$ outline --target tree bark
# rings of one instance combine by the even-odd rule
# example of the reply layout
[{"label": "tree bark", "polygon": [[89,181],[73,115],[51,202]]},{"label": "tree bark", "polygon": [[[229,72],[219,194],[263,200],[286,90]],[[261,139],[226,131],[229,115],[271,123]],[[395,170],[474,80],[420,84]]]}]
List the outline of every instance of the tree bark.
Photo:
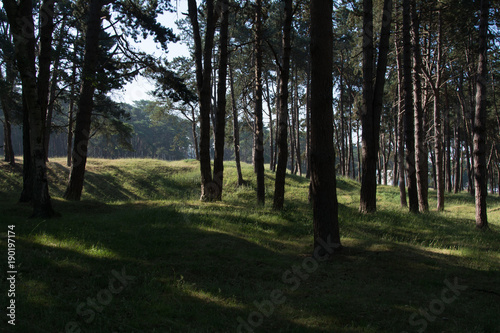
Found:
[{"label": "tree bark", "polygon": [[[48,139],[46,134],[48,131],[50,136],[50,125],[47,127],[47,117],[49,109],[49,94],[51,71],[50,69],[52,60],[52,37],[54,29],[54,0],[44,0],[41,5],[40,12],[43,22],[40,28],[40,36],[38,58],[39,58],[38,75],[38,83],[37,85],[40,111],[42,119],[44,123],[43,143],[44,149],[45,159],[48,160],[48,143],[44,142]],[[55,65],[54,68],[58,68]]]},{"label": "tree bark", "polygon": [[64,44],[63,40],[67,31],[65,31],[66,19],[64,18],[61,24],[61,29],[59,30],[58,43],[55,50],[54,57],[54,61],[52,73],[52,77],[50,83],[50,88],[48,98],[47,100],[48,102],[45,123],[44,144],[45,148],[45,152],[47,160],[49,156],[49,151],[50,137],[52,130],[52,122],[54,106],[56,98],[57,83],[58,83],[60,72],[59,68],[60,64],[62,49],[63,51]]},{"label": "tree bark", "polygon": [[339,92],[339,102],[340,124],[340,150],[339,148],[340,153],[339,155],[341,176],[346,176],[346,163],[345,144],[344,113],[344,89],[345,89],[343,80],[344,72],[344,63],[343,54],[341,51],[340,58],[340,67],[339,80],[340,78],[339,87],[340,91]]},{"label": "tree bark", "polygon": [[477,73],[476,88],[476,103],[473,133],[474,131],[474,169],[475,191],[476,221],[476,226],[479,230],[488,228],[486,205],[487,190],[486,181],[487,176],[486,163],[486,123],[487,119],[486,114],[486,106],[487,70],[488,26],[489,0],[482,0],[481,5],[479,33],[479,57]]},{"label": "tree bark", "polygon": [[[340,240],[338,213],[338,204],[336,190],[335,161],[335,152],[333,140],[333,109],[332,105],[333,99],[332,91],[333,87],[332,78],[333,61],[332,0],[311,0],[311,130],[311,193],[313,208],[314,240],[314,248],[321,250],[321,255],[327,256],[336,250],[340,250],[342,246]],[[326,242],[334,244],[334,248],[329,251],[320,246]]]},{"label": "tree bark", "polygon": [[372,0],[363,0],[363,7],[364,15],[363,38],[363,93],[364,105],[361,114],[362,125],[363,129],[362,136],[363,169],[362,176],[360,198],[360,211],[364,213],[376,212],[376,172],[379,146],[380,118],[383,105],[383,96],[388,55],[392,16],[392,0],[384,0],[383,16],[375,83],[373,85],[374,59],[373,34],[373,9]]},{"label": "tree bark", "polygon": [[411,46],[411,40],[410,29],[411,25],[410,14],[410,0],[403,0],[403,86],[405,118],[406,164],[409,206],[410,212],[415,213],[419,213],[418,195],[416,178],[415,159],[414,124],[414,113],[412,93],[412,81]]},{"label": "tree bark", "polygon": [[270,96],[269,81],[267,77],[266,82],[266,88],[267,92],[266,97],[266,103],[268,107],[269,117],[269,123],[270,141],[269,145],[270,151],[270,168],[271,172],[273,170],[274,160],[274,130],[272,113],[271,98]]},{"label": "tree bark", "polygon": [[421,81],[421,65],[422,61],[421,57],[420,40],[420,21],[417,13],[416,0],[411,0],[411,9],[412,33],[413,79],[413,95],[415,126],[415,156],[416,174],[419,208],[420,212],[427,212],[429,208],[428,199],[428,160],[427,147],[425,143],[424,112],[422,106]]},{"label": "tree bark", "polygon": [[295,144],[296,152],[297,170],[299,174],[299,176],[302,176],[302,161],[301,157],[300,138],[300,129],[299,106],[298,83],[298,79],[297,66],[295,69],[296,74],[295,85],[295,103],[294,111],[295,119],[294,123],[295,123],[294,129],[295,133]]},{"label": "tree bark", "polygon": [[460,187],[461,173],[461,165],[460,161],[461,159],[460,136],[460,115],[461,114],[457,113],[457,119],[455,124],[454,137],[454,194],[458,193],[461,189]]},{"label": "tree bark", "polygon": [[[307,76],[306,99],[306,148],[305,146],[306,154],[306,178],[310,180],[310,66],[308,66]],[[352,140],[352,135],[351,138]]]},{"label": "tree bark", "polygon": [[0,69],[0,77],[7,83],[8,87],[0,92],[0,101],[4,117],[3,125],[4,129],[4,161],[9,163],[11,165],[15,165],[15,156],[13,148],[12,139],[12,135],[11,116],[10,114],[11,110],[10,106],[11,100],[10,94],[12,93],[15,79],[14,75],[14,69],[13,67],[14,59],[3,59],[6,63],[6,72],[5,79],[1,68]]},{"label": "tree bark", "polygon": [[276,169],[275,184],[273,207],[276,210],[282,210],[284,203],[285,183],[287,163],[288,162],[287,133],[288,107],[288,86],[290,66],[291,40],[292,10],[292,0],[285,0],[282,44],[283,52],[279,75],[280,79],[279,87],[278,120],[278,131],[277,135],[278,149],[277,165]]},{"label": "tree bark", "polygon": [[445,181],[445,188],[447,192],[452,193],[452,182],[451,155],[451,151],[450,118],[450,114],[449,97],[447,85],[445,85],[445,101],[444,124],[444,140],[445,148],[444,153]]},{"label": "tree bark", "polygon": [[255,82],[255,111],[256,137],[255,158],[257,178],[257,200],[259,204],[265,204],[265,199],[264,167],[263,117],[262,102],[263,97],[262,84],[262,43],[263,39],[262,34],[262,0],[256,0],[255,32],[255,64],[254,68]]},{"label": "tree bark", "polygon": [[441,112],[440,109],[440,95],[441,73],[442,47],[442,15],[440,10],[439,12],[439,18],[437,48],[436,71],[436,80],[434,86],[434,104],[433,102],[434,110],[434,142],[436,165],[436,175],[437,197],[437,211],[444,211],[444,187],[443,148]]},{"label": "tree bark", "polygon": [[192,105],[190,105],[191,109],[192,123],[191,121],[192,129],[192,134],[193,142],[195,153],[195,157],[198,162],[200,160],[199,153],[198,137],[197,132],[197,122],[195,111],[195,107]]},{"label": "tree bark", "polygon": [[[35,45],[36,41],[34,33],[33,8],[33,3],[29,0],[21,0],[19,3],[12,0],[4,0],[3,3],[9,19],[12,34],[14,38],[16,62],[21,77],[23,96],[23,109],[26,125],[25,130],[29,132],[29,152],[25,151],[30,157],[30,162],[26,171],[31,174],[32,183],[27,185],[32,187],[31,192],[31,200],[33,204],[33,212],[32,217],[41,218],[47,218],[53,216],[55,213],[52,207],[47,178],[47,170],[43,143],[44,125],[40,104],[40,96],[38,96],[36,71],[35,62],[36,57],[35,52]],[[40,59],[39,66],[44,68],[46,59]],[[48,82],[40,81],[43,78],[38,78],[38,84],[43,84],[48,85]],[[29,194],[23,191],[22,198],[25,193],[29,199]],[[50,1],[44,1],[44,4]],[[46,13],[50,15],[54,13]]]},{"label": "tree bark", "polygon": [[396,19],[396,29],[395,27],[396,35],[395,40],[396,60],[398,76],[398,126],[397,130],[398,152],[398,168],[400,197],[400,201],[401,207],[408,207],[406,196],[405,175],[405,169],[404,171],[405,163],[404,134],[404,130],[405,114],[403,106],[403,69],[401,64],[402,60],[399,44],[399,38],[400,36],[397,32],[399,31],[397,21]]},{"label": "tree bark", "polygon": [[206,0],[207,16],[204,47],[202,44],[197,12],[198,9],[195,0],[188,0],[188,9],[190,21],[193,28],[193,32],[195,48],[194,52],[196,68],[197,91],[199,99],[200,113],[200,144],[199,148],[200,160],[201,186],[201,195],[200,199],[203,201],[212,201],[216,196],[218,186],[212,181],[212,177],[210,155],[210,124],[211,102],[211,85],[212,63],[212,52],[214,41],[215,26],[214,7],[213,0]]},{"label": "tree bark", "polygon": [[91,125],[91,117],[94,104],[95,79],[99,55],[99,35],[101,31],[101,13],[103,5],[102,0],[92,0],[89,5],[88,17],[86,31],[84,61],[82,71],[82,81],[75,124],[75,132],[74,143],[72,153],[72,165],[68,185],[64,194],[64,199],[77,201],[80,200],[83,188],[87,157],[88,143]]},{"label": "tree bark", "polygon": [[34,175],[31,151],[30,125],[29,118],[29,112],[26,99],[27,99],[24,92],[22,94],[23,120],[23,188],[20,197],[19,202],[24,203],[31,202],[33,198],[33,189]]},{"label": "tree bark", "polygon": [[290,154],[290,169],[292,174],[294,175],[296,174],[295,167],[295,142],[294,140],[295,136],[294,127],[292,123],[294,118],[294,100],[293,89],[292,91],[292,96],[291,109],[290,116],[288,120],[288,125],[289,129],[288,130],[290,134],[289,148]]},{"label": "tree bark", "polygon": [[224,164],[223,166],[224,156],[225,128],[226,104],[226,88],[227,74],[228,52],[228,37],[229,15],[229,9],[228,0],[220,0],[221,16],[220,33],[219,40],[220,44],[219,69],[219,76],[217,90],[216,127],[215,125],[215,143],[214,164],[213,179],[217,189],[214,200],[222,200],[223,184],[223,180]]},{"label": "tree bark", "polygon": [[[72,162],[72,147],[74,131],[73,132],[74,118],[74,109],[76,97],[76,92],[75,94],[76,86],[77,65],[75,61],[73,64],[71,82],[70,97],[68,115],[68,125],[67,148],[67,166],[71,168]],[[74,53],[75,59],[77,54],[77,46],[75,41],[74,48]],[[78,32],[76,38],[78,40]]]},{"label": "tree bark", "polygon": [[229,72],[231,95],[232,106],[233,126],[233,139],[235,159],[238,177],[238,186],[244,185],[244,181],[242,175],[240,159],[240,143],[239,132],[238,113],[234,90],[234,79],[231,65],[229,68]]},{"label": "tree bark", "polygon": [[[398,184],[398,176],[399,178],[398,171],[399,165],[398,161],[399,151],[398,139],[399,135],[398,131],[399,127],[398,117],[399,115],[399,107],[400,106],[395,106],[394,119],[394,128],[393,145],[394,147],[393,162],[392,185],[397,188]],[[396,103],[399,105],[399,96],[395,98],[397,99]],[[398,84],[398,91],[399,89],[399,82]],[[398,71],[397,68],[396,71]]]}]

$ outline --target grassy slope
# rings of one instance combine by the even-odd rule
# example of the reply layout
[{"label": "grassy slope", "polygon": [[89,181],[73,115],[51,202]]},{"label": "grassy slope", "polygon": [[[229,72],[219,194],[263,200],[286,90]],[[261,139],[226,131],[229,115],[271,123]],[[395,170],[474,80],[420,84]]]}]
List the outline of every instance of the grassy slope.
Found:
[{"label": "grassy slope", "polygon": [[[244,178],[249,181],[246,187],[236,188],[236,171],[233,163],[226,163],[224,201],[220,203],[199,203],[199,174],[197,161],[168,162],[153,160],[90,160],[86,177],[85,193],[81,202],[67,202],[61,199],[68,173],[63,159],[53,159],[49,164],[54,206],[63,216],[50,220],[29,220],[30,206],[15,203],[21,186],[20,168],[0,163],[0,248],[6,249],[5,233],[9,224],[16,224],[18,269],[17,294],[17,327],[19,332],[64,332],[67,322],[77,322],[82,332],[236,332],[238,316],[245,319],[257,309],[254,303],[269,300],[272,290],[280,289],[286,298],[255,331],[286,332],[415,332],[422,327],[423,315],[415,315],[420,324],[411,326],[408,319],[416,310],[429,308],[441,295],[446,279],[468,286],[451,304],[446,304],[440,315],[427,321],[427,332],[500,332],[500,199],[489,197],[488,210],[492,231],[486,233],[475,231],[473,198],[466,194],[446,196],[446,212],[413,216],[399,208],[399,194],[396,188],[379,185],[379,213],[365,216],[358,213],[359,185],[351,180],[338,179],[342,241],[345,247],[344,253],[304,277],[296,290],[282,280],[283,274],[294,266],[300,266],[312,251],[312,228],[311,211],[307,203],[308,182],[304,178],[293,176],[287,177],[286,208],[281,214],[271,210],[274,174],[266,173],[267,205],[261,208],[255,204],[255,185],[251,166],[244,165]],[[109,300],[104,297],[114,270],[136,277],[125,289]],[[77,307],[88,299],[97,297],[109,304],[90,311],[89,304],[82,307],[83,317],[77,314]],[[435,192],[431,191],[431,207],[435,206]],[[2,278],[1,293],[8,289]]]}]

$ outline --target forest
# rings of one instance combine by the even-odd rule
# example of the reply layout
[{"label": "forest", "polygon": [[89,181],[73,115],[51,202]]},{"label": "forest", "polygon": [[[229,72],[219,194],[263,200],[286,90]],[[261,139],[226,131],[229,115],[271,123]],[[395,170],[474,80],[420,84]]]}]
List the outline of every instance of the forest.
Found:
[{"label": "forest", "polygon": [[[0,7],[0,113],[3,160],[0,165],[1,244],[8,254],[2,290],[9,297],[4,325],[8,331],[18,327],[27,332],[252,332],[262,331],[285,332],[500,332],[498,298],[500,294],[500,100],[500,2],[487,0],[73,0],[2,0]],[[148,99],[125,103],[115,97],[139,77],[153,83]],[[172,44],[186,44],[190,54],[171,56]],[[487,309],[468,322],[468,313],[478,308]],[[165,13],[177,13],[177,20],[165,20]],[[154,44],[155,51],[139,47],[146,42]]]}]

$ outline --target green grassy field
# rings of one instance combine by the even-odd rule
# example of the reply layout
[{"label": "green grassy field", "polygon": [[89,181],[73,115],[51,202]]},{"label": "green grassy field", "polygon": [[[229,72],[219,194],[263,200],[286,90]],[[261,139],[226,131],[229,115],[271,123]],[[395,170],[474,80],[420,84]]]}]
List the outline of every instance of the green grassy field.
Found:
[{"label": "green grassy field", "polygon": [[[16,286],[16,332],[366,332],[500,332],[500,198],[488,197],[488,214],[491,230],[486,232],[476,231],[474,224],[474,199],[466,193],[446,196],[446,212],[412,215],[399,207],[399,190],[389,186],[378,186],[378,213],[370,215],[358,214],[359,183],[338,178],[338,189],[341,237],[345,250],[330,261],[317,263],[309,258],[312,252],[312,212],[307,200],[308,180],[297,176],[287,177],[285,210],[281,212],[271,210],[274,175],[266,170],[267,204],[263,207],[256,204],[255,179],[251,165],[242,165],[247,185],[237,188],[235,163],[225,163],[224,200],[218,203],[199,202],[199,171],[197,161],[119,160],[89,159],[82,202],[67,202],[61,198],[69,174],[63,159],[51,159],[49,174],[54,207],[62,216],[48,220],[28,219],[32,207],[17,202],[21,186],[21,167],[0,163],[0,247],[3,252],[2,277],[7,270],[7,225],[15,225],[17,277]],[[1,331],[9,331],[8,316],[2,313]],[[5,296],[9,286],[3,277],[0,292]],[[435,192],[430,191],[430,206],[435,207]],[[7,299],[2,297],[2,309],[6,313]]]}]

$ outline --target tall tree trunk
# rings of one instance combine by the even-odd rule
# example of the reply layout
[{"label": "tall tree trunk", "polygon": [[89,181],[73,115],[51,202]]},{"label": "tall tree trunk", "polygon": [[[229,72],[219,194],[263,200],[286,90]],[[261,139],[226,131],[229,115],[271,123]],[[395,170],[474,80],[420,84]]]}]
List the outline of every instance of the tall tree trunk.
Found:
[{"label": "tall tree trunk", "polygon": [[190,104],[191,110],[192,123],[191,121],[192,128],[192,132],[193,144],[195,152],[195,157],[198,162],[200,160],[199,153],[198,137],[197,132],[197,121],[195,112],[195,108],[194,106]]},{"label": "tall tree trunk", "polygon": [[226,105],[226,89],[227,73],[228,51],[228,39],[229,11],[228,0],[223,0],[220,2],[221,8],[221,19],[219,40],[220,44],[219,69],[219,77],[217,91],[217,106],[216,111],[215,142],[214,163],[213,180],[217,188],[215,195],[215,200],[222,200],[223,185],[224,157],[225,127]]},{"label": "tall tree trunk", "polygon": [[446,191],[450,193],[452,192],[451,159],[451,150],[450,121],[449,98],[447,85],[445,85],[445,102],[444,125],[444,136],[445,152],[444,156],[445,176],[445,187]]},{"label": "tall tree trunk", "polygon": [[458,112],[457,115],[457,119],[455,124],[454,137],[454,193],[458,193],[461,189],[460,187],[461,173],[461,164],[460,162],[461,158],[460,135],[460,116]]},{"label": "tall tree trunk", "polygon": [[424,112],[422,106],[421,81],[421,65],[422,61],[421,57],[420,40],[420,21],[417,13],[416,0],[411,0],[411,7],[412,35],[413,79],[413,96],[415,124],[415,156],[416,174],[419,208],[420,212],[427,212],[429,208],[428,201],[428,159],[427,148],[425,141]]},{"label": "tall tree trunk", "polygon": [[437,199],[437,211],[444,211],[444,189],[443,146],[442,131],[441,124],[440,97],[441,71],[442,47],[442,15],[440,9],[439,14],[439,18],[437,48],[436,71],[436,79],[434,87],[434,138],[434,142],[436,165]]},{"label": "tall tree trunk", "polygon": [[[313,206],[314,241],[315,254],[316,249],[320,249],[321,255],[327,256],[335,251],[341,249],[338,215],[338,204],[336,190],[335,161],[335,152],[333,140],[333,109],[332,105],[333,99],[332,91],[333,87],[332,80],[333,61],[332,0],[311,0],[311,108],[311,194]],[[324,249],[324,243],[333,244],[333,249]]]},{"label": "tall tree trunk", "polygon": [[411,38],[410,29],[411,25],[410,14],[410,0],[403,0],[403,86],[405,117],[406,161],[406,165],[409,205],[410,212],[415,213],[419,213],[418,194],[416,178],[415,159],[414,124],[414,113],[412,93],[412,82],[411,45]]},{"label": "tall tree trunk", "polygon": [[[466,154],[466,160],[467,180],[468,180],[467,185],[467,190],[469,194],[473,194],[474,190],[473,185],[473,169],[471,161],[471,154],[470,135],[467,133],[465,133],[466,138],[465,142]],[[463,118],[464,123],[469,121],[464,117]]]},{"label": "tall tree trunk", "polygon": [[360,140],[361,135],[360,134],[360,123],[358,118],[357,123],[357,150],[358,170],[358,182],[361,182],[362,176],[362,154],[360,150],[361,145]]},{"label": "tall tree trunk", "polygon": [[387,142],[387,155],[384,155],[384,184],[387,185],[388,185],[388,170],[390,158],[392,150],[391,141],[392,143],[392,128],[391,131],[389,134],[389,138]]},{"label": "tall tree trunk", "polygon": [[340,67],[339,80],[340,78],[339,87],[340,91],[339,92],[339,102],[340,124],[340,153],[339,155],[341,176],[346,176],[346,163],[345,144],[344,114],[344,84],[343,80],[344,70],[343,72],[344,64],[343,54],[341,51],[340,58]]},{"label": "tall tree trunk", "polygon": [[[40,96],[38,96],[37,83],[49,86],[47,81],[42,81],[43,77],[37,77],[35,63],[35,42],[34,29],[29,29],[34,26],[33,15],[33,3],[29,0],[23,0],[19,2],[12,0],[4,0],[3,3],[9,19],[12,34],[14,38],[16,61],[21,78],[23,95],[23,106],[26,122],[30,126],[25,130],[29,131],[30,149],[29,153],[25,151],[30,156],[30,160],[28,172],[32,174],[32,194],[33,212],[32,217],[39,217],[44,218],[53,216],[55,213],[52,207],[48,186],[47,173],[43,142],[44,122],[41,111]],[[48,60],[50,65],[50,58],[40,57],[39,68],[45,68]],[[50,6],[50,0],[42,2],[42,7]],[[53,17],[53,12],[42,10],[44,14]]]},{"label": "tall tree trunk", "polygon": [[462,123],[464,130],[463,135],[465,139],[466,165],[467,172],[468,186],[468,192],[472,194],[473,192],[473,188],[471,159],[470,157],[471,153],[471,135],[472,135],[470,127],[469,113],[467,110],[466,99],[463,90],[463,84],[464,74],[462,70],[460,77],[459,75],[459,80],[457,94],[462,114]]},{"label": "tall tree trunk", "polygon": [[395,31],[396,31],[395,44],[396,56],[396,60],[398,76],[398,126],[397,130],[398,152],[398,169],[399,181],[398,181],[400,193],[400,201],[401,207],[408,207],[406,196],[406,186],[404,166],[405,157],[404,140],[405,113],[403,107],[403,69],[401,64],[402,60],[399,44],[399,40],[400,36],[397,32],[399,31],[398,27],[397,20],[395,20],[396,24]]},{"label": "tall tree trunk", "polygon": [[292,0],[285,0],[282,44],[283,51],[279,75],[280,79],[279,85],[278,122],[278,132],[277,136],[278,148],[278,154],[275,181],[275,188],[273,202],[273,208],[276,210],[282,210],[284,204],[285,182],[287,164],[288,160],[287,137],[288,104],[288,86],[290,67],[291,39],[292,11]]},{"label": "tall tree trunk", "polygon": [[349,85],[349,100],[350,104],[349,109],[349,130],[348,128],[349,133],[348,137],[349,143],[349,168],[350,172],[349,172],[351,179],[355,179],[355,172],[354,153],[353,140],[352,136],[353,132],[353,120],[352,115],[353,117],[352,106],[353,102],[352,101],[352,87],[353,86]]},{"label": "tall tree trunk", "polygon": [[[12,139],[11,117],[10,116],[9,95],[12,90],[9,86],[9,89],[5,91],[0,92],[1,96],[0,100],[2,109],[4,116],[3,126],[4,130],[4,161],[10,163],[10,165],[15,165],[15,156],[13,148]],[[0,78],[3,78],[3,74],[0,67]],[[6,81],[10,84],[11,81],[6,76]]]},{"label": "tall tree trunk", "polygon": [[94,104],[93,100],[95,88],[95,79],[98,62],[99,52],[99,36],[101,32],[101,13],[103,5],[102,0],[92,0],[89,5],[89,8],[85,39],[85,48],[84,61],[82,71],[82,82],[75,125],[75,135],[72,153],[72,165],[68,185],[64,194],[64,198],[68,200],[80,200],[83,188],[87,157],[88,143],[91,125],[91,117]]},{"label": "tall tree trunk", "polygon": [[273,172],[276,172],[276,168],[278,159],[279,143],[279,133],[280,111],[279,107],[281,95],[280,91],[281,71],[281,65],[278,64],[276,71],[277,72],[276,79],[276,94],[275,98],[276,112],[276,130],[274,150],[274,155],[272,169]]},{"label": "tall tree trunk", "polygon": [[212,177],[210,155],[210,125],[211,103],[212,52],[214,41],[215,26],[214,5],[213,0],[206,0],[207,19],[206,26],[204,47],[202,44],[198,20],[196,0],[188,0],[188,9],[190,21],[193,28],[193,32],[195,48],[194,54],[195,56],[196,72],[197,90],[199,99],[200,113],[200,153],[201,193],[201,201],[210,201],[214,200],[217,190],[217,185],[212,181]]},{"label": "tall tree trunk", "polygon": [[[70,94],[70,98],[68,112],[68,125],[67,148],[67,166],[71,168],[72,162],[72,147],[74,131],[73,132],[74,118],[74,109],[76,97],[76,85],[77,65],[75,60],[73,63],[72,73]],[[74,48],[74,56],[76,59],[77,50],[77,46],[75,41]],[[78,40],[78,32],[76,38]]]},{"label": "tall tree trunk", "polygon": [[437,188],[436,168],[436,164],[435,151],[431,148],[433,147],[429,147],[430,149],[431,163],[432,171],[431,169],[433,180],[433,189],[436,190]]},{"label": "tall tree trunk", "polygon": [[261,204],[265,204],[264,162],[263,122],[262,99],[263,94],[262,87],[262,8],[262,0],[256,0],[255,32],[255,63],[254,67],[255,83],[255,108],[256,138],[257,138],[255,150],[255,159],[257,175],[257,201]]},{"label": "tall tree trunk", "polygon": [[479,32],[479,57],[477,73],[476,88],[476,104],[474,122],[474,169],[475,191],[476,221],[476,227],[480,229],[484,229],[488,228],[486,205],[487,190],[486,181],[487,174],[486,165],[486,120],[486,107],[487,67],[488,29],[489,0],[481,0],[481,8]]},{"label": "tall tree trunk", "polygon": [[235,159],[238,177],[238,186],[243,185],[244,181],[242,175],[240,159],[240,143],[239,132],[238,113],[234,90],[234,79],[233,75],[232,66],[229,66],[229,72],[231,95],[232,106],[233,124],[233,139]]},{"label": "tall tree trunk", "polygon": [[20,197],[19,202],[24,203],[31,202],[33,198],[33,189],[34,175],[31,151],[30,125],[29,118],[29,112],[27,104],[26,99],[25,93],[23,92],[22,100],[23,116],[23,188]]},{"label": "tall tree trunk", "polygon": [[[360,212],[376,212],[376,169],[377,149],[375,141],[372,141],[374,135],[373,98],[374,46],[373,37],[374,33],[373,28],[373,5],[372,0],[363,0],[363,106],[361,111],[362,133],[362,154],[363,158],[362,171],[362,179],[360,197]],[[381,121],[377,118],[375,121]],[[378,136],[376,141],[378,142]]]},{"label": "tall tree trunk", "polygon": [[[308,66],[307,79],[306,101],[306,178],[310,180],[310,66]],[[352,135],[351,138],[352,140]]]},{"label": "tall tree trunk", "polygon": [[268,107],[269,117],[269,123],[270,141],[269,145],[270,149],[270,168],[271,172],[273,170],[274,160],[274,136],[272,111],[271,100],[270,96],[269,81],[267,77],[266,79],[266,103]]},{"label": "tall tree trunk", "polygon": [[66,18],[64,17],[61,24],[61,28],[58,35],[58,43],[55,50],[54,57],[54,61],[51,80],[49,93],[47,101],[48,101],[45,123],[44,144],[46,157],[48,161],[49,153],[49,149],[50,137],[52,130],[52,122],[54,106],[56,98],[57,83],[58,83],[60,73],[59,66],[60,68],[61,52],[63,51],[64,43],[64,36],[68,32],[64,30],[66,25]]},{"label": "tall tree trunk", "polygon": [[363,0],[363,7],[364,15],[363,36],[363,92],[364,106],[361,113],[361,117],[363,130],[362,135],[363,168],[360,197],[360,211],[364,213],[376,212],[376,169],[379,146],[380,118],[383,105],[383,96],[388,55],[392,16],[392,0],[384,0],[384,6],[381,33],[376,73],[375,84],[373,84],[374,61],[373,32],[373,9],[372,0]]},{"label": "tall tree trunk", "polygon": [[[394,147],[393,162],[392,185],[397,188],[398,184],[398,166],[399,168],[398,159],[399,150],[398,141],[398,127],[399,129],[398,116],[399,109],[396,105],[395,107],[394,118],[394,128],[393,145]],[[395,103],[399,103],[398,101]],[[397,99],[399,99],[398,96]]]},{"label": "tall tree trunk", "polygon": [[[292,123],[294,118],[294,108],[293,97],[292,98],[290,116],[288,120],[288,125],[289,129],[288,130],[290,134],[290,143],[289,141],[290,146],[289,147],[291,163],[290,167],[291,171],[292,174],[296,174],[295,167],[295,143],[294,138],[295,136],[294,127]],[[293,92],[292,90],[292,97],[293,96]]]},{"label": "tall tree trunk", "polygon": [[[52,61],[52,36],[54,28],[54,0],[45,0],[41,5],[40,14],[43,18],[43,23],[40,28],[40,36],[38,58],[39,56],[38,77],[38,83],[37,85],[40,111],[44,126],[43,141],[45,158],[48,159],[48,144],[44,141],[48,138],[46,134],[48,130],[50,136],[50,125],[47,129],[47,119],[48,111],[52,111],[49,107],[49,94],[51,71],[50,69]],[[54,69],[58,68],[54,64]]]},{"label": "tall tree trunk", "polygon": [[6,117],[5,115],[10,111],[6,111],[6,109],[2,104],[2,110],[4,111],[4,119],[3,123],[4,135],[4,161],[9,163],[11,165],[15,165],[15,158],[12,143],[12,133],[10,120],[7,115]]},{"label": "tall tree trunk", "polygon": [[295,137],[296,159],[297,163],[297,170],[300,176],[302,176],[302,162],[301,158],[300,139],[300,129],[299,106],[298,83],[298,79],[297,66],[295,69],[296,76],[295,85],[295,95],[294,112],[295,122],[294,120],[295,126],[294,125]]}]

